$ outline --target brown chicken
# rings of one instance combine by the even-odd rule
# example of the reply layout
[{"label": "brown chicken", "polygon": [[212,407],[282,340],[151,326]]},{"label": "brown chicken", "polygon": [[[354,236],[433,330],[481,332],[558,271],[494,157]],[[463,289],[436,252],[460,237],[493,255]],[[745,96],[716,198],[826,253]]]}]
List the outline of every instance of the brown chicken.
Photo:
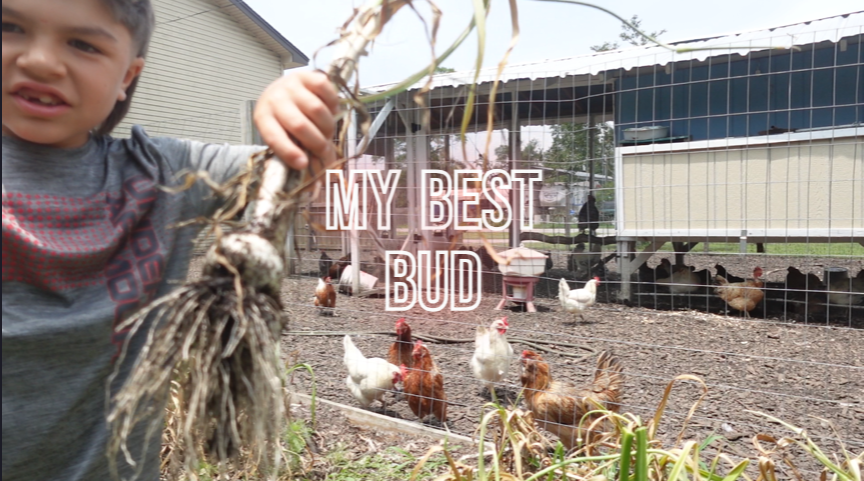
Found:
[{"label": "brown chicken", "polygon": [[315,295],[313,299],[314,305],[319,308],[319,312],[332,315],[336,304],[336,292],[331,282],[331,278],[329,277],[320,278],[315,291]]},{"label": "brown chicken", "polygon": [[443,424],[446,420],[447,400],[443,386],[443,378],[428,349],[420,339],[415,344],[413,351],[414,367],[409,369],[403,365],[401,367],[403,375],[403,390],[408,403],[412,411],[421,421],[430,414],[434,415],[437,420]]},{"label": "brown chicken", "polygon": [[411,329],[403,317],[396,322],[396,339],[390,347],[388,353],[387,360],[392,364],[398,366],[404,365],[409,368],[413,367],[413,351],[414,347],[412,339]]},{"label": "brown chicken", "polygon": [[[619,360],[607,352],[602,352],[598,358],[593,381],[588,386],[578,387],[568,383],[553,380],[551,376],[549,366],[540,355],[532,351],[524,350],[521,357],[522,368],[521,381],[526,403],[533,415],[535,422],[544,429],[558,436],[565,448],[569,450],[575,446],[580,436],[580,421],[587,412],[595,410],[600,406],[616,413],[620,407],[623,384],[623,370]],[[590,417],[582,425],[583,429],[596,418]],[[590,438],[592,433],[586,433]]]},{"label": "brown chicken", "polygon": [[715,276],[715,280],[719,285],[715,289],[715,293],[731,307],[734,309],[744,312],[745,317],[750,317],[749,312],[753,310],[762,300],[764,296],[762,289],[764,282],[760,279],[763,274],[762,267],[756,267],[753,272],[753,278],[740,282],[729,283],[724,276],[720,275]]}]

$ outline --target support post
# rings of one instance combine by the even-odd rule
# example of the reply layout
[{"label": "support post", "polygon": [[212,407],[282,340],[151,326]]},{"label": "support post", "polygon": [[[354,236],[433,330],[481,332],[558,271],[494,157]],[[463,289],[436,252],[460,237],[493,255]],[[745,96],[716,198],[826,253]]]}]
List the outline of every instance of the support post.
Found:
[{"label": "support post", "polygon": [[[385,170],[395,169],[395,151],[394,153],[395,143],[393,137],[388,137],[384,139],[385,159]],[[390,238],[395,239],[397,235],[397,226],[396,224],[397,216],[393,211],[395,208],[391,210],[390,225]],[[404,171],[401,175],[405,175]]]},{"label": "support post", "polygon": [[[410,212],[410,217],[415,219],[413,231],[421,236],[420,244],[414,244],[413,253],[417,256],[417,249],[432,250],[432,237],[433,231],[423,230],[419,224],[419,212],[422,200],[420,187],[423,169],[428,169],[429,145],[428,127],[423,122],[423,111],[418,107],[414,107],[413,114],[408,117],[413,119],[412,130],[417,129],[413,136],[415,151],[413,174],[410,178],[414,193],[414,207]],[[418,291],[424,285],[430,273],[425,266],[418,265],[416,279],[418,283]]]},{"label": "support post", "polygon": [[[353,222],[350,227],[350,237],[349,235],[352,271],[352,277],[351,281],[352,289],[352,295],[360,295],[360,260],[359,237],[357,227]],[[348,159],[357,155],[357,116],[356,112],[352,112],[349,121],[347,144],[348,152]],[[355,158],[350,161],[350,171],[352,182],[354,182],[353,175],[353,171],[358,168],[359,159]],[[364,203],[361,198],[357,209],[362,210]],[[365,195],[366,190],[364,185],[360,191]],[[365,211],[359,214],[365,217],[366,213]],[[356,184],[353,189],[360,188]]]},{"label": "support post", "polygon": [[567,183],[565,187],[566,189],[565,205],[564,224],[564,235],[568,237],[572,236],[571,229],[571,221],[572,217],[570,213],[573,198],[572,191],[573,180],[572,179],[572,172],[568,172]]},{"label": "support post", "polygon": [[[521,159],[521,128],[518,113],[517,92],[512,92],[511,105],[511,124],[508,138],[510,154],[510,171],[512,172],[520,168],[519,163]],[[510,197],[510,205],[512,213],[512,220],[509,231],[509,243],[511,248],[519,247],[521,232],[523,206],[519,204],[519,195],[515,188],[511,184]]]},{"label": "support post", "polygon": [[635,241],[627,239],[623,239],[619,238],[617,242],[618,259],[619,263],[619,269],[621,276],[621,288],[619,294],[619,300],[631,301],[631,277],[633,270],[631,260],[634,256],[635,250]]},{"label": "support post", "polygon": [[595,181],[594,177],[595,169],[595,143],[594,120],[594,115],[588,115],[588,146],[589,168],[589,186],[588,193],[592,194],[594,189]]}]

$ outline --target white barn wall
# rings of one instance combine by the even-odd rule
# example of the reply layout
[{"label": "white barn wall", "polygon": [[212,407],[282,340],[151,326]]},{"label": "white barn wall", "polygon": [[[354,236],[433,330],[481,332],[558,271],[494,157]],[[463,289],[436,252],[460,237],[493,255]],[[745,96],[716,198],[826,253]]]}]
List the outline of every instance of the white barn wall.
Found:
[{"label": "white barn wall", "polygon": [[241,109],[244,101],[256,99],[267,85],[283,73],[280,56],[265,46],[213,2],[206,0],[153,0],[157,24],[148,55],[146,65],[133,100],[133,104],[129,114],[115,130],[114,136],[128,137],[132,123],[143,125],[150,136],[169,136],[219,143],[242,143],[241,126]]}]

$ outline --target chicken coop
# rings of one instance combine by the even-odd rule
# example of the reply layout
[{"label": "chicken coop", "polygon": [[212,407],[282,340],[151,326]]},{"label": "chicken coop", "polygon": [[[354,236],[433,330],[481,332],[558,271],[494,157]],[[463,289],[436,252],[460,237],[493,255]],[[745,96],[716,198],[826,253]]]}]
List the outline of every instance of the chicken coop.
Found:
[{"label": "chicken coop", "polygon": [[[402,169],[389,231],[318,232],[307,246],[352,252],[355,259],[382,254],[385,249],[450,249],[460,245],[479,248],[480,238],[452,226],[425,230],[420,224],[422,170],[427,169],[541,169],[544,174],[542,186],[534,191],[531,210],[509,190],[513,221],[505,231],[483,232],[499,251],[526,243],[544,248],[554,263],[582,276],[602,275],[609,298],[642,304],[670,293],[670,288],[657,289],[656,255],[669,255],[675,262],[661,284],[691,284],[671,294],[701,294],[703,301],[686,300],[688,306],[709,310],[723,307],[711,293],[716,262],[736,265],[732,277],[747,278],[760,262],[769,276],[782,268],[801,267],[820,278],[817,290],[846,292],[847,319],[856,317],[864,276],[853,283],[864,249],[864,67],[861,50],[864,11],[787,26],[676,42],[677,53],[654,45],[505,67],[499,76],[496,68],[439,74],[401,94],[370,103],[371,120],[362,128],[350,129],[349,153],[365,148],[345,169]],[[570,205],[590,193],[605,207],[597,234],[580,229]],[[771,279],[774,291],[794,287],[801,295],[780,294],[783,316],[807,300],[812,286],[787,285],[778,273]],[[313,220],[322,225],[326,205],[313,205]],[[534,229],[524,229],[520,221],[528,214],[538,222]],[[537,291],[555,295],[552,276]],[[472,87],[476,102],[472,112],[465,107]],[[366,93],[383,92],[393,85],[367,87]],[[466,143],[458,139],[466,114]],[[834,270],[838,285],[829,287],[828,273]],[[422,88],[423,108],[414,100]],[[699,262],[684,263],[701,255]]]},{"label": "chicken coop", "polygon": [[727,51],[700,51],[679,55],[657,53],[650,65],[641,65],[620,73],[616,95],[616,163],[617,239],[619,252],[635,253],[637,242],[649,242],[643,254],[621,260],[622,298],[630,298],[629,275],[663,244],[736,243],[744,253],[748,244],[831,243],[864,243],[864,73],[861,62],[862,13],[858,13],[773,29],[723,37],[703,39],[685,43],[693,48],[725,46]]},{"label": "chicken coop", "polygon": [[[436,74],[395,95],[368,102],[369,118],[351,119],[345,171],[401,171],[386,229],[374,225],[381,208],[369,193],[368,228],[311,233],[300,274],[286,280],[286,298],[293,316],[285,345],[324,376],[297,374],[296,386],[324,399],[368,410],[369,400],[346,389],[345,374],[361,361],[341,362],[345,335],[366,358],[413,359],[415,351],[424,364],[404,374],[399,396],[384,392],[397,382],[386,376],[376,431],[396,417],[400,428],[437,429],[443,438],[478,439],[478,423],[495,397],[533,414],[536,431],[567,447],[576,418],[537,408],[547,394],[561,385],[588,395],[603,391],[592,383],[607,373],[621,411],[649,421],[665,406],[662,437],[696,443],[725,438],[707,449],[751,459],[749,478],[758,479],[769,437],[786,442],[793,435],[757,412],[788,420],[838,454],[864,450],[864,379],[861,375],[864,314],[864,11],[797,24],[670,43],[681,51],[645,46],[484,70]],[[355,295],[363,280],[342,274],[382,276],[384,251],[445,251],[475,250],[482,264],[482,298],[473,310],[433,309],[421,304],[394,313],[382,292]],[[424,169],[452,173],[460,169],[541,170],[544,178],[530,199],[502,186],[490,188],[509,200],[514,221],[506,228],[463,230],[444,222],[422,225]],[[351,285],[351,297],[339,289],[333,316],[321,316],[308,297],[318,280],[312,270]],[[824,466],[811,462],[790,462],[795,453],[777,446],[777,466],[788,466],[787,479],[820,479]],[[451,209],[475,215],[489,203],[465,206],[484,186],[456,184]],[[532,251],[502,270],[486,247],[503,256],[525,247]],[[410,404],[409,396],[428,398],[449,411],[430,415]],[[312,208],[309,224],[325,224],[327,205],[323,200]],[[510,361],[484,378],[481,359]],[[363,95],[377,95],[396,85],[364,86]],[[541,376],[535,356],[541,355],[549,369]],[[508,339],[492,348],[493,331]],[[525,215],[535,219],[532,228],[521,225]],[[417,396],[424,382],[437,388]],[[438,374],[418,382],[420,372]],[[447,219],[455,213],[431,209]]]}]

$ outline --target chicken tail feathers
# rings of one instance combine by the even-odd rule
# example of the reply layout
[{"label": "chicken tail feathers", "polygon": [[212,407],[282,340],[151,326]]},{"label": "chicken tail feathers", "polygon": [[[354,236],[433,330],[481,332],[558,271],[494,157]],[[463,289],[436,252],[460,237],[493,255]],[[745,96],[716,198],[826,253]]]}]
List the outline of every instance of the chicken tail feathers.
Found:
[{"label": "chicken tail feathers", "polygon": [[364,358],[363,354],[356,346],[351,339],[350,335],[345,335],[343,339],[343,344],[346,356],[350,356],[350,357],[355,359],[360,358]]},{"label": "chicken tail feathers", "polygon": [[[597,362],[597,366],[592,384],[592,389],[598,396],[601,400],[615,404],[620,401],[624,380],[623,371],[623,367],[619,359],[611,354],[607,350],[600,353]],[[607,404],[607,408],[617,412],[617,406]]]},{"label": "chicken tail feathers", "polygon": [[566,279],[561,278],[559,282],[559,299],[563,302],[568,298],[570,290]]}]

